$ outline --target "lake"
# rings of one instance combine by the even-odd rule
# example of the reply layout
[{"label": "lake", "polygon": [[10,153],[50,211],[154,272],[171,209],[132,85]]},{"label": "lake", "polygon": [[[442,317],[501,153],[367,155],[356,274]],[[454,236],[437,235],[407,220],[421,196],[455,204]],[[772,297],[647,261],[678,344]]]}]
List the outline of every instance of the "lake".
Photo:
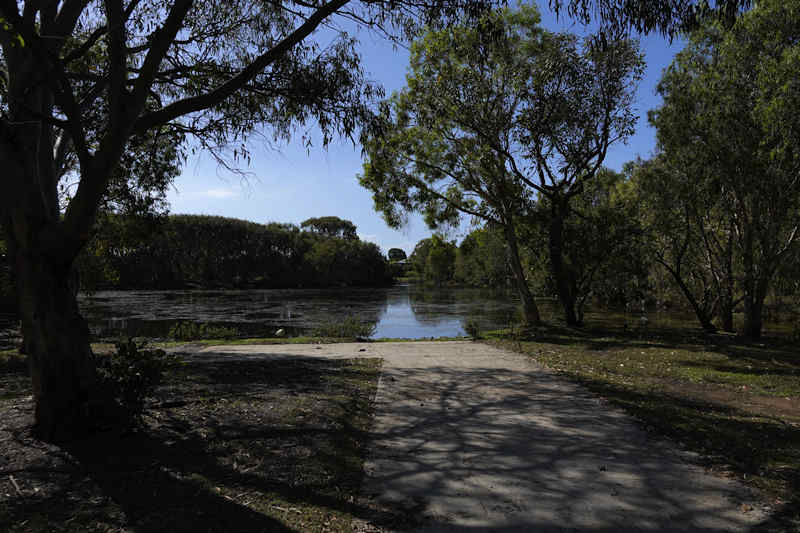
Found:
[{"label": "lake", "polygon": [[374,338],[419,338],[464,336],[464,322],[474,318],[484,330],[505,327],[518,318],[518,299],[514,291],[459,288],[433,288],[416,285],[402,284],[380,289],[358,289],[220,290],[154,291],[104,291],[79,295],[79,302],[95,338],[106,338],[124,335],[164,338],[175,325],[182,322],[192,322],[236,329],[238,336],[272,336],[277,329],[284,329],[291,335],[310,333],[315,327],[348,316],[357,316],[363,321],[377,323]]},{"label": "lake", "polygon": [[[271,337],[279,328],[291,335],[309,334],[319,326],[351,315],[377,325],[373,338],[403,338],[412,339],[465,336],[464,323],[471,319],[477,321],[482,330],[504,328],[520,320],[518,297],[514,291],[461,288],[434,288],[411,284],[400,284],[388,288],[366,289],[210,290],[160,291],[102,291],[79,295],[79,303],[96,340],[133,336],[165,339],[177,324],[194,323],[226,328],[238,337]],[[697,329],[696,319],[687,311],[651,311],[647,313],[649,327],[675,327]],[[587,323],[620,328],[625,323],[638,327],[640,313],[626,314],[605,310],[587,312]],[[0,325],[0,350],[19,346],[19,320],[10,318]],[[537,299],[543,319],[549,322],[561,318],[561,310],[554,299]],[[792,334],[796,318],[766,325],[765,334]]]}]

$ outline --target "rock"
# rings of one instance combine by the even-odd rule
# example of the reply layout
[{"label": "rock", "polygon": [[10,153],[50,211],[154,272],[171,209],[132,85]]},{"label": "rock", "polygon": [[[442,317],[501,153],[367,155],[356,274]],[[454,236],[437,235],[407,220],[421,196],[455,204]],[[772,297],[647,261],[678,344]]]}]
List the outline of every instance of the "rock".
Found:
[{"label": "rock", "polygon": [[282,328],[276,331],[274,335],[276,336],[274,337],[284,337],[286,334],[285,330]]}]

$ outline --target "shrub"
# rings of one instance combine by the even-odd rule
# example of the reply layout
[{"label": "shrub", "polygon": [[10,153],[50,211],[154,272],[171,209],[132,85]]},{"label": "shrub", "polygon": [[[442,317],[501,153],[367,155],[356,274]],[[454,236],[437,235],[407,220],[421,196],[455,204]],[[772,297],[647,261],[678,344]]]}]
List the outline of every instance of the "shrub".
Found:
[{"label": "shrub", "polygon": [[165,372],[179,364],[178,358],[173,354],[167,354],[164,350],[156,349],[149,350],[145,348],[146,343],[138,343],[131,338],[116,343],[116,352],[105,357],[99,357],[98,373],[107,396],[121,412],[128,421],[138,421],[143,411],[146,398],[151,395],[162,381]]},{"label": "shrub", "polygon": [[473,340],[477,340],[481,338],[481,329],[480,325],[476,319],[469,318],[465,323],[464,326],[465,331]]},{"label": "shrub", "polygon": [[338,320],[331,320],[323,323],[312,330],[312,336],[342,338],[366,338],[371,337],[375,333],[377,325],[373,322],[363,322],[358,317],[354,316],[348,316]]},{"label": "shrub", "polygon": [[200,323],[189,321],[184,321],[177,323],[170,328],[168,335],[171,338],[178,340],[187,340],[221,338],[225,339],[237,336],[240,332],[234,327],[217,326],[207,323]]}]

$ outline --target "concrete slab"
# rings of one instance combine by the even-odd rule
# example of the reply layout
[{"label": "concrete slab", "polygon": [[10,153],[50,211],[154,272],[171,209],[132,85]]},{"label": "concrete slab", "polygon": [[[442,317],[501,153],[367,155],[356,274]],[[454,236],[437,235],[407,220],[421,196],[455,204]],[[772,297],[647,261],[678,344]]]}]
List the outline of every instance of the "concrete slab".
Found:
[{"label": "concrete slab", "polygon": [[[732,480],[711,475],[695,464],[697,457],[646,433],[632,418],[582,388],[557,376],[522,355],[473,342],[417,342],[409,343],[364,343],[317,345],[222,346],[199,349],[192,357],[199,359],[242,357],[381,357],[384,363],[376,398],[376,415],[363,492],[378,507],[414,518],[404,526],[421,532],[558,531],[604,532],[631,531],[745,531],[765,518],[766,511],[752,491]],[[404,524],[387,522],[365,520],[357,526],[361,531],[386,531]]]}]

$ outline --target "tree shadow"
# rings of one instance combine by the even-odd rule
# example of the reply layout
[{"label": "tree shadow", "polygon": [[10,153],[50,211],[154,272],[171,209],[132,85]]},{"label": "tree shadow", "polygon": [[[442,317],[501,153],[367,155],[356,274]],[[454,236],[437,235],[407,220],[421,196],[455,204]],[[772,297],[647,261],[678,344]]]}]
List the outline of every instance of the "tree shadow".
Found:
[{"label": "tree shadow", "polygon": [[[373,450],[366,467],[369,474],[364,492],[388,510],[415,516],[405,523],[419,531],[692,531],[747,530],[756,521],[740,509],[740,505],[758,499],[744,486],[704,473],[695,456],[679,450],[675,444],[652,435],[652,431],[680,438],[658,426],[649,432],[620,410],[614,409],[579,385],[568,383],[548,372],[481,368],[392,368],[383,375],[387,385],[379,402]],[[639,405],[641,415],[668,417],[673,425],[681,423],[676,417],[707,416],[691,428],[719,426],[715,439],[744,441],[748,438],[769,439],[800,450],[800,429],[747,420],[728,408],[704,414],[710,407],[658,394],[638,394],[618,389],[616,401]],[[750,450],[743,441],[740,448],[731,452],[739,472],[757,472],[776,457],[767,455],[747,456]],[[787,473],[796,484],[797,470]],[[384,404],[391,415],[380,414]]]},{"label": "tree shadow", "polygon": [[[93,524],[144,532],[224,532],[302,531],[303,512],[312,518],[328,510],[356,514],[365,512],[347,498],[360,484],[362,473],[358,446],[367,436],[352,424],[352,411],[371,399],[353,400],[347,380],[364,377],[345,362],[298,357],[291,360],[192,363],[162,387],[143,427],[133,432],[108,431],[58,447],[48,447],[16,474],[26,494],[0,502],[0,530],[32,518],[42,523],[38,530],[48,530],[55,524]],[[31,438],[27,426],[14,429],[19,447],[33,449],[45,446]],[[324,413],[300,413],[309,400]],[[48,487],[33,495],[26,487]],[[345,397],[334,393],[343,383]],[[285,522],[280,517],[285,511],[293,516]]]}]

